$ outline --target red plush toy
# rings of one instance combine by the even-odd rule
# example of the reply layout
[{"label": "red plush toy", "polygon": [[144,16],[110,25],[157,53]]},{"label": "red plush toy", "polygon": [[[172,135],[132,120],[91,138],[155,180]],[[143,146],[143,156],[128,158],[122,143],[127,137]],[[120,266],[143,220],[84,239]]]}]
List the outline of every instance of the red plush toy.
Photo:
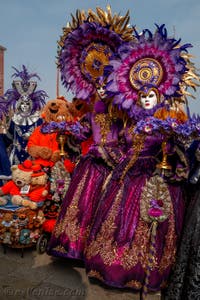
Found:
[{"label": "red plush toy", "polygon": [[48,177],[46,173],[42,170],[40,165],[33,165],[32,168],[33,172],[31,176],[30,190],[28,196],[30,199],[31,200],[35,202],[42,202],[46,199],[49,192],[49,188],[47,183],[48,179]]}]

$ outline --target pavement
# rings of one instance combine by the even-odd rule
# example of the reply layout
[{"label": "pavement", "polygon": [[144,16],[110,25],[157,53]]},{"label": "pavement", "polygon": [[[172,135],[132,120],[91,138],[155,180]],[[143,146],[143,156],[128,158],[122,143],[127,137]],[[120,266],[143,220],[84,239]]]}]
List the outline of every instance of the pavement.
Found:
[{"label": "pavement", "polygon": [[[135,293],[129,290],[122,290],[110,288],[89,281],[85,273],[85,270],[82,262],[79,262],[65,259],[50,257],[46,253],[40,254],[33,248],[28,248],[24,249],[24,253],[22,257],[21,249],[6,248],[6,252],[0,244],[0,300],[54,300],[120,300],[140,300],[139,293]],[[147,300],[161,300],[161,296],[159,292],[152,294],[148,294]]]}]

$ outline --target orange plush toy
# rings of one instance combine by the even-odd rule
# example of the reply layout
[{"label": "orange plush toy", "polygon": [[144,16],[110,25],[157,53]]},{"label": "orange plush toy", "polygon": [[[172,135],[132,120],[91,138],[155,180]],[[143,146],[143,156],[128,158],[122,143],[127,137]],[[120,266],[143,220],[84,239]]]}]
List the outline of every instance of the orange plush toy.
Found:
[{"label": "orange plush toy", "polygon": [[40,164],[40,165],[48,167],[52,167],[60,158],[60,153],[59,146],[57,140],[57,132],[45,133],[45,127],[48,123],[53,122],[60,122],[65,121],[70,122],[75,121],[71,113],[69,108],[70,104],[67,100],[62,97],[51,101],[50,99],[44,107],[41,114],[44,120],[44,124],[40,126],[36,127],[36,128],[31,135],[28,141],[27,148],[28,153],[34,158],[36,164]]},{"label": "orange plush toy", "polygon": [[69,108],[71,113],[74,117],[77,120],[81,119],[85,114],[92,111],[92,106],[85,101],[85,100],[74,97],[72,100],[72,101]]}]

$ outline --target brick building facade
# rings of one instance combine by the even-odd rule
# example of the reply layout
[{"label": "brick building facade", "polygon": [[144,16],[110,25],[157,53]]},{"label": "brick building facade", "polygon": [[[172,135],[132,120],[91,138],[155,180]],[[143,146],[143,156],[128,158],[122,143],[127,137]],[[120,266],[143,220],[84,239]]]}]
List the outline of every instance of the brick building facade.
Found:
[{"label": "brick building facade", "polygon": [[0,95],[1,97],[4,93],[4,52],[6,49],[6,48],[0,45]]}]

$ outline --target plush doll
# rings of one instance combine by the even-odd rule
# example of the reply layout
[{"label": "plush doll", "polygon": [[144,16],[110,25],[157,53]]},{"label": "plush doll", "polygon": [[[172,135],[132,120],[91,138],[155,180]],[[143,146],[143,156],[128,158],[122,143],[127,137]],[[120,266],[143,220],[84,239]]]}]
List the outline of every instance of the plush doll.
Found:
[{"label": "plush doll", "polygon": [[[4,205],[9,201],[5,200],[8,199],[15,195],[20,195],[21,188],[23,190],[25,186],[29,185],[31,177],[32,172],[31,168],[32,166],[32,162],[28,160],[27,160],[22,164],[18,165],[14,165],[11,167],[12,175],[12,180],[9,181],[0,188],[0,196],[4,196],[0,198],[0,203]],[[4,197],[8,195],[10,197]]]},{"label": "plush doll", "polygon": [[0,205],[5,205],[10,201],[12,204],[26,206],[31,208],[32,209],[36,209],[38,205],[34,202],[28,199],[28,195],[30,187],[31,178],[32,172],[33,174],[32,167],[32,162],[29,160],[25,160],[22,164],[16,165],[11,166],[12,176],[12,180],[9,181],[0,188]]},{"label": "plush doll", "polygon": [[87,113],[92,111],[92,105],[87,103],[85,100],[74,97],[72,100],[72,102],[70,104],[70,111],[74,117],[75,118],[79,120],[80,119]]},{"label": "plush doll", "polygon": [[32,168],[33,172],[31,176],[30,191],[27,196],[31,199],[29,200],[36,202],[37,204],[41,203],[42,205],[44,201],[47,197],[49,190],[48,192],[48,187],[47,183],[48,179],[48,175],[42,170],[40,165],[34,165]]},{"label": "plush doll", "polygon": [[35,128],[29,139],[27,146],[27,150],[30,156],[34,158],[36,163],[46,167],[52,167],[60,158],[60,152],[59,145],[57,140],[57,136],[58,132],[50,132],[46,130],[50,122],[61,122],[65,121],[70,122],[75,121],[69,109],[70,105],[68,101],[63,98],[57,98],[59,99],[49,100],[44,107],[41,114],[44,120],[44,124]]},{"label": "plush doll", "polygon": [[12,243],[14,239],[14,223],[12,213],[8,212],[6,212],[3,216],[0,223],[0,238],[1,242],[9,245],[12,244]]}]

